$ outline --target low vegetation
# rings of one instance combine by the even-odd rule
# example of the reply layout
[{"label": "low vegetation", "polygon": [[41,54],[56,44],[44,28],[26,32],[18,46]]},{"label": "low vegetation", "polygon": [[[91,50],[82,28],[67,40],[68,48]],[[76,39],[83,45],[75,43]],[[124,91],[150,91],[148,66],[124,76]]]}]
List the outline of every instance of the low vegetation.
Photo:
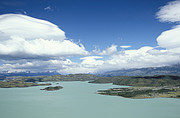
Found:
[{"label": "low vegetation", "polygon": [[67,75],[59,75],[47,76],[43,76],[27,77],[14,77],[14,79],[10,78],[12,79],[7,79],[4,81],[0,81],[0,88],[8,88],[21,87],[25,87],[36,86],[51,85],[49,84],[38,84],[38,82],[42,82],[57,81],[85,81],[94,80],[98,78],[94,75],[88,74],[71,74]]},{"label": "low vegetation", "polygon": [[116,85],[120,85],[133,86],[140,86],[151,87],[168,86],[180,86],[180,76],[163,75],[158,75],[160,76],[123,76],[107,77],[102,77],[96,80],[89,82],[92,83],[112,83]]},{"label": "low vegetation", "polygon": [[158,98],[162,97],[169,98],[180,98],[180,88],[178,87],[130,87],[126,88],[114,88],[107,90],[100,90],[97,92],[98,94],[107,95],[120,96],[128,98],[140,98],[138,99],[147,98]]},{"label": "low vegetation", "polygon": [[48,83],[49,84],[43,84],[33,83],[21,81],[17,81],[11,80],[13,81],[0,81],[0,88],[9,88],[22,87],[26,87],[37,86],[41,86],[52,85]]},{"label": "low vegetation", "polygon": [[155,98],[159,97],[174,98],[180,98],[180,77],[178,76],[164,75],[161,75],[157,76],[125,76],[107,77],[103,77],[96,80],[89,82],[92,83],[112,83],[116,85],[121,85],[132,86],[134,87],[122,88],[114,88],[107,90],[99,90],[97,93],[105,95],[109,95],[120,96],[130,98]]},{"label": "low vegetation", "polygon": [[16,80],[28,82],[41,82],[56,81],[86,81],[98,79],[99,78],[94,75],[88,74],[70,74],[68,75],[61,75],[45,76],[29,77],[20,77],[17,79]]}]

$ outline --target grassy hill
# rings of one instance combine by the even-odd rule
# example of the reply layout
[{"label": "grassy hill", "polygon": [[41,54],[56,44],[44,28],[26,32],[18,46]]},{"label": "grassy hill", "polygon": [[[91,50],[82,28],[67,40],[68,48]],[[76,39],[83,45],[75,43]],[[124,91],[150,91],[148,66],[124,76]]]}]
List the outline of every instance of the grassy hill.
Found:
[{"label": "grassy hill", "polygon": [[122,76],[106,77],[102,77],[96,80],[89,82],[92,83],[112,83],[116,85],[120,85],[135,86],[149,86],[153,87],[164,86],[180,86],[180,76],[164,75],[159,75],[157,76]]}]

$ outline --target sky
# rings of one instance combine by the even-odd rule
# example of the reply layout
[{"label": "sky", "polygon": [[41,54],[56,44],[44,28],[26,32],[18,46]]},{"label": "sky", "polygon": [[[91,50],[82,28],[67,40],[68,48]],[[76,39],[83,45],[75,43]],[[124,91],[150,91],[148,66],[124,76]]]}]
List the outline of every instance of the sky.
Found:
[{"label": "sky", "polygon": [[134,68],[153,67],[167,66],[170,65],[180,63],[180,0],[99,0],[21,0],[0,0],[0,71],[16,72],[27,71],[37,72],[52,71],[56,71],[62,74],[75,73],[96,73],[114,70]]}]

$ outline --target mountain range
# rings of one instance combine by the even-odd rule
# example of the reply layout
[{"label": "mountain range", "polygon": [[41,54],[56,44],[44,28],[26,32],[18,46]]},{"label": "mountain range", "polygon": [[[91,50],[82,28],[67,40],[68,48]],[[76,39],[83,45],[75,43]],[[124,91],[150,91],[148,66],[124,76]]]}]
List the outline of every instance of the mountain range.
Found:
[{"label": "mountain range", "polygon": [[[123,69],[119,70],[109,71],[99,74],[94,74],[97,76],[105,77],[118,76],[146,76],[163,75],[175,75],[180,76],[180,64],[176,64],[176,65],[167,66],[159,67],[140,68],[127,69]],[[55,75],[59,75],[61,74],[55,71],[51,72],[47,71],[48,72],[39,72],[35,73],[27,72],[11,72],[13,73],[1,72],[0,75],[0,79],[2,79],[2,80],[8,77],[10,78],[12,77],[14,78],[16,76],[48,76]]]},{"label": "mountain range", "polygon": [[27,71],[29,72],[11,72],[13,73],[1,72],[0,75],[0,81],[2,78],[2,80],[8,77],[10,78],[13,77],[14,79],[14,76],[48,76],[55,75],[59,75],[59,73],[55,71],[51,72],[47,71],[48,72],[33,72]]},{"label": "mountain range", "polygon": [[98,74],[98,76],[108,77],[115,76],[146,76],[161,75],[180,75],[180,64],[175,64],[177,65],[165,66],[161,67],[157,67],[141,68],[125,69],[120,70],[108,71],[101,74]]}]

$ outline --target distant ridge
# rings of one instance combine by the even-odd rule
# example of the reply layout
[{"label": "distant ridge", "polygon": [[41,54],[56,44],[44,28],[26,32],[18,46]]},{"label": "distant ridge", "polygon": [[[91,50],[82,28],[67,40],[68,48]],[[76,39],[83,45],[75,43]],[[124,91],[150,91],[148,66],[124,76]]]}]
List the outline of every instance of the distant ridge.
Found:
[{"label": "distant ridge", "polygon": [[108,71],[102,74],[98,74],[98,76],[110,77],[113,76],[146,76],[161,75],[180,75],[180,64],[176,64],[176,65],[169,66],[157,67],[142,68],[126,69],[112,71]]},{"label": "distant ridge", "polygon": [[0,73],[0,79],[3,79],[7,77],[18,76],[46,76],[57,75],[61,75],[59,73],[55,71],[51,72],[47,71],[48,72],[35,72],[37,73],[29,72],[19,72],[5,73],[1,72],[3,73]]}]

